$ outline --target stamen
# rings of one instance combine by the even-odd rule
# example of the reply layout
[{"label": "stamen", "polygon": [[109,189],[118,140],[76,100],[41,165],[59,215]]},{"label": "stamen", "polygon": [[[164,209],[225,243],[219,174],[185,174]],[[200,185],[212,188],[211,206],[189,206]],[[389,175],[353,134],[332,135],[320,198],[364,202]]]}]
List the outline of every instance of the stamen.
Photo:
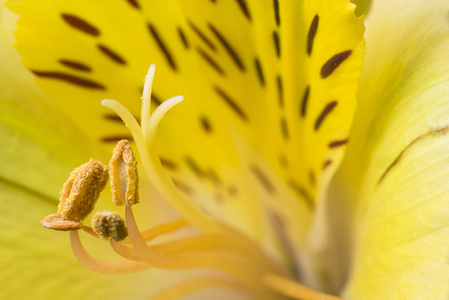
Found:
[{"label": "stamen", "polygon": [[228,279],[220,278],[204,277],[200,277],[179,284],[150,298],[152,300],[172,300],[181,299],[182,297],[204,289],[222,287],[229,288],[233,290],[236,290],[245,294],[259,298],[259,299],[265,295],[260,295],[260,291],[250,289],[247,287],[242,285],[237,282]]},{"label": "stamen", "polygon": [[93,257],[89,254],[87,252],[82,245],[79,236],[78,231],[70,231],[70,237],[72,249],[75,256],[82,265],[89,269],[100,273],[115,274],[129,273],[144,270],[152,267],[147,262],[122,261],[118,261],[100,260]]},{"label": "stamen", "polygon": [[296,299],[325,300],[344,300],[336,296],[326,294],[313,290],[302,285],[294,281],[272,274],[267,274],[264,279],[265,284],[274,290],[283,295]]},{"label": "stamen", "polygon": [[131,206],[139,202],[138,191],[138,181],[137,164],[130,146],[128,140],[120,140],[114,150],[109,164],[110,170],[110,178],[113,200],[114,203],[119,206],[126,204]]},{"label": "stamen", "polygon": [[116,212],[111,212],[106,211],[102,212],[97,212],[92,218],[92,226],[94,230],[98,235],[101,239],[107,239],[111,238],[115,241],[119,241],[123,240],[127,237],[128,233],[123,218]]}]

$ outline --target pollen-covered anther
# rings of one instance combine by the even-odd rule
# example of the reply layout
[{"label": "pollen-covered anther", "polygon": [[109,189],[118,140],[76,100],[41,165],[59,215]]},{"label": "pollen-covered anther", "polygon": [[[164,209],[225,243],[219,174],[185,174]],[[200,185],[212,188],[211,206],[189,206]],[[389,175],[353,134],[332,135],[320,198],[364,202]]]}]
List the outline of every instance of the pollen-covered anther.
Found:
[{"label": "pollen-covered anther", "polygon": [[123,240],[128,236],[128,232],[125,223],[124,219],[116,212],[102,211],[104,212],[99,212],[95,214],[92,218],[92,226],[94,230],[99,236],[99,237],[103,239],[107,239],[111,238],[117,242]]},{"label": "pollen-covered anther", "polygon": [[106,166],[99,161],[91,159],[89,162],[79,167],[72,172],[69,178],[64,185],[62,190],[57,213],[65,220],[76,221],[82,221],[92,212],[101,192],[104,188],[108,180],[108,174]]},{"label": "pollen-covered anther", "polygon": [[138,181],[137,164],[130,146],[128,140],[121,140],[115,148],[109,165],[110,167],[110,178],[113,200],[114,203],[119,206],[127,204],[125,205],[131,206],[139,202],[138,191]]}]

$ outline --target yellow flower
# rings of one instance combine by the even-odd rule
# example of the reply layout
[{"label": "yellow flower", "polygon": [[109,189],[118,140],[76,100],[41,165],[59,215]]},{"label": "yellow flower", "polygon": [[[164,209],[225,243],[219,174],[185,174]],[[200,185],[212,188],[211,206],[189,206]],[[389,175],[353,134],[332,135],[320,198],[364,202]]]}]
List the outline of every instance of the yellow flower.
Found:
[{"label": "yellow flower", "polygon": [[[0,163],[0,282],[0,298],[75,299],[147,299],[170,287],[174,296],[191,292],[193,298],[229,298],[256,293],[256,298],[282,299],[283,294],[295,297],[322,297],[298,284],[348,299],[445,299],[449,298],[448,179],[449,77],[447,1],[374,1],[364,27],[364,18],[354,16],[354,6],[347,0],[298,1],[214,0],[171,1],[116,0],[106,1],[8,0],[8,7],[19,17],[15,37],[23,68],[11,46],[13,14],[2,7],[0,87]],[[40,219],[56,211],[58,191],[72,169],[94,157],[106,163],[117,140],[132,139],[141,175],[138,199],[133,191],[129,202],[114,197],[116,203],[127,203],[126,209],[114,207],[107,186],[95,210],[124,210],[129,240],[109,243],[128,260],[117,256],[107,242],[76,231],[70,233],[74,253],[84,265],[101,272],[140,271],[128,274],[102,274],[88,271],[73,256],[67,233],[49,231],[39,226]],[[124,232],[122,219],[114,213],[98,213],[93,220],[106,239],[117,226]],[[158,230],[187,227],[191,230],[153,241],[148,248],[137,232],[148,227]],[[151,63],[157,66],[151,107],[147,107],[150,83],[144,88],[142,79]],[[118,183],[134,183],[129,172],[111,171]],[[106,100],[128,126],[109,109],[100,105],[102,99],[115,99],[127,108]],[[81,222],[85,214],[78,217],[48,220]],[[159,103],[179,94],[186,100],[171,108],[180,98]],[[359,12],[367,10],[369,2],[363,2]],[[159,127],[155,141],[155,129],[169,108]],[[148,261],[161,270],[148,269]],[[143,130],[131,118],[140,119]],[[190,271],[169,270],[193,267]],[[138,101],[144,89],[144,101]],[[173,213],[165,201],[180,215]]]}]

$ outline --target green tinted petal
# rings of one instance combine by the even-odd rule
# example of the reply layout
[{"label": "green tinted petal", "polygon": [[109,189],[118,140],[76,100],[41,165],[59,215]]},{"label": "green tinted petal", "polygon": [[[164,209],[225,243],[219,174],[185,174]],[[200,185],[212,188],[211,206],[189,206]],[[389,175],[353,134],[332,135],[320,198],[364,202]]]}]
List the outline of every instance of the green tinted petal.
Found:
[{"label": "green tinted petal", "polygon": [[[348,299],[446,299],[449,294],[447,282],[449,274],[448,254],[449,250],[448,236],[449,200],[447,188],[449,160],[447,152],[449,142],[447,131],[449,124],[449,77],[448,73],[449,25],[447,17],[448,1],[376,1],[373,5],[366,34],[367,50],[359,93],[360,105],[356,115],[345,160],[339,173],[340,190],[356,191],[352,201],[346,202],[341,195],[335,194],[330,205],[334,221],[331,236],[336,237],[334,246],[342,255],[334,260],[335,266],[341,265],[340,272],[333,273],[335,277],[345,278],[350,272],[344,295]],[[351,239],[339,234],[339,230],[350,232]],[[351,244],[355,246],[354,251],[347,251]]]},{"label": "green tinted petal", "polygon": [[[29,106],[14,100],[0,100],[0,134],[1,138],[0,143],[1,154],[0,159],[0,177],[4,181],[42,195],[50,199],[56,204],[58,200],[58,193],[73,166],[80,164],[86,159],[87,151],[86,145],[75,131],[66,124],[55,122],[50,116],[39,113]],[[78,143],[73,142],[78,139]]]},{"label": "green tinted petal", "polygon": [[[449,191],[447,183],[449,179],[449,157],[448,153],[449,141],[446,128],[443,132],[429,134],[422,137],[406,149],[378,186],[374,188],[365,187],[362,193],[363,197],[357,223],[356,246],[349,281],[345,291],[345,298],[352,299],[368,298],[373,299],[447,299],[449,295],[449,288],[447,284],[449,277]],[[375,181],[372,177],[366,181]]]},{"label": "green tinted petal", "polygon": [[[0,209],[0,280],[2,287],[0,291],[0,299],[105,299],[145,299],[154,293],[154,289],[148,289],[148,281],[155,282],[156,288],[163,284],[169,284],[170,280],[163,277],[164,273],[156,273],[149,271],[128,275],[104,275],[87,270],[74,257],[70,248],[68,233],[54,231],[43,228],[39,223],[42,218],[56,211],[59,190],[73,167],[83,162],[88,152],[85,143],[66,123],[54,122],[49,115],[42,116],[35,110],[16,101],[0,100],[0,107]],[[88,250],[99,257],[111,257],[111,250],[107,251],[107,245],[97,243],[91,238],[83,236]]]}]

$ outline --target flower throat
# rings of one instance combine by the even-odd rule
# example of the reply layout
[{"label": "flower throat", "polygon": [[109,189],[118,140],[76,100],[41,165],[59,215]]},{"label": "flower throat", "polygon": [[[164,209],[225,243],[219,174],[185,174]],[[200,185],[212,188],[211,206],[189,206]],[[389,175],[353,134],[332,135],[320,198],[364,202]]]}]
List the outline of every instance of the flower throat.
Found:
[{"label": "flower throat", "polygon": [[[108,168],[99,161],[91,160],[73,171],[63,187],[57,212],[44,218],[40,223],[47,228],[62,231],[70,231],[70,239],[74,254],[81,264],[95,272],[115,274],[136,272],[152,268],[171,270],[202,269],[212,270],[208,274],[189,279],[150,299],[177,299],[200,290],[219,287],[245,294],[254,299],[285,299],[289,297],[296,299],[341,299],[334,296],[324,294],[310,289],[296,282],[291,274],[262,251],[258,245],[240,233],[212,218],[190,202],[178,190],[165,172],[156,151],[155,142],[156,129],[164,115],[175,105],[183,100],[183,96],[177,96],[164,101],[151,115],[150,110],[151,91],[155,68],[152,64],[146,78],[142,99],[141,126],[125,107],[113,100],[103,100],[102,104],[114,110],[130,130],[136,145],[142,167],[149,179],[164,198],[183,218],[169,223],[161,224],[147,230],[140,231],[133,215],[133,206],[139,203],[137,162],[127,139],[120,141],[115,148]],[[79,234],[80,229],[94,237],[108,241],[113,249],[123,260],[109,261],[98,259],[90,255],[82,245]],[[92,218],[92,228],[82,223],[93,210],[98,199],[108,180],[111,186],[114,205],[125,206],[125,216],[124,220],[117,212],[104,211],[95,213]],[[189,226],[198,229],[200,233],[194,236],[176,238],[167,242],[148,245],[154,238]]]}]

